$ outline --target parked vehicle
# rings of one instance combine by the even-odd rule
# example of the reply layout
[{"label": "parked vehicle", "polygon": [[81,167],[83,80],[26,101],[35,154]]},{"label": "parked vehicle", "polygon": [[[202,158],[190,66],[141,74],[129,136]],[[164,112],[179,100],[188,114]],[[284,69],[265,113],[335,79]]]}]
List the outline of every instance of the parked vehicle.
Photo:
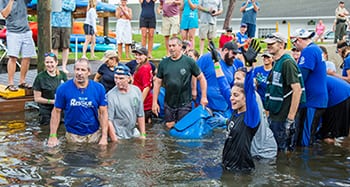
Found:
[{"label": "parked vehicle", "polygon": [[[332,41],[333,43],[334,39],[334,31],[328,30],[330,31],[326,31],[324,35],[324,40],[327,41]],[[346,35],[346,39],[349,39],[350,37],[350,30],[347,30]]]}]

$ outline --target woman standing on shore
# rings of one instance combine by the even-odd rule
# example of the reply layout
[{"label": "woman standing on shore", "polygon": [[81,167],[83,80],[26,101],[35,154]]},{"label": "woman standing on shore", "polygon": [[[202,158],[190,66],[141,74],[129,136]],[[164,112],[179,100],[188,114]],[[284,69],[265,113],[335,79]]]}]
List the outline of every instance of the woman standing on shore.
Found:
[{"label": "woman standing on shore", "polygon": [[83,54],[82,58],[87,58],[86,55],[86,53],[89,43],[91,43],[90,50],[91,58],[93,59],[95,58],[94,51],[95,46],[96,42],[96,35],[97,31],[96,24],[97,17],[96,8],[97,4],[96,0],[89,0],[89,3],[87,9],[86,19],[84,23],[84,25],[85,41],[83,47]]},{"label": "woman standing on shore", "polygon": [[118,56],[120,60],[122,57],[122,52],[123,42],[125,45],[125,54],[127,59],[130,59],[130,46],[132,42],[132,35],[131,22],[130,22],[132,18],[132,9],[128,7],[127,6],[127,0],[121,0],[121,4],[120,6],[116,8],[116,13],[115,13],[117,20],[116,30],[118,47]]},{"label": "woman standing on shore", "polygon": [[63,71],[59,71],[57,67],[58,63],[57,56],[53,53],[45,53],[45,62],[44,62],[46,70],[39,73],[36,77],[34,81],[33,87],[34,93],[34,101],[38,103],[39,107],[40,119],[40,125],[50,125],[51,112],[54,106],[56,89],[64,82],[67,81],[67,76]]}]

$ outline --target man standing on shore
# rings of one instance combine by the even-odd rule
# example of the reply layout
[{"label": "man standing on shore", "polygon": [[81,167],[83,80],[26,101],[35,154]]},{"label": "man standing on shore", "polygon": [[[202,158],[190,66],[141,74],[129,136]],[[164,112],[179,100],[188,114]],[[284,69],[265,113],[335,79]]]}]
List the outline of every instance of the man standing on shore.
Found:
[{"label": "man standing on shore", "polygon": [[18,89],[14,84],[14,76],[16,69],[16,62],[19,57],[20,53],[22,57],[21,63],[19,87],[25,89],[33,87],[26,83],[26,75],[28,71],[30,64],[30,58],[36,56],[35,46],[34,42],[32,38],[32,31],[30,30],[27,18],[27,4],[32,0],[1,0],[0,3],[1,14],[6,20],[6,27],[7,31],[6,36],[7,43],[8,53],[9,58],[7,66],[8,76],[8,85],[6,89],[10,91],[17,91]]},{"label": "man standing on shore", "polygon": [[339,41],[337,40],[342,40],[344,35],[346,34],[346,25],[347,17],[349,14],[349,13],[345,7],[345,5],[344,1],[339,1],[339,6],[336,8],[335,13],[336,18],[335,23],[335,28],[334,43],[336,43]]}]

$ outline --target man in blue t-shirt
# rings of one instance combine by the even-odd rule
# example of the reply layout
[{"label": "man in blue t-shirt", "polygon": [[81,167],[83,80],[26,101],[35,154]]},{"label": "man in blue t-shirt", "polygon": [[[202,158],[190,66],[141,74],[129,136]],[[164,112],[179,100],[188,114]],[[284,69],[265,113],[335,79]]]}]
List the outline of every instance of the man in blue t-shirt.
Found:
[{"label": "man in blue t-shirt", "polygon": [[[226,118],[230,117],[231,113],[230,112],[230,108],[220,90],[220,88],[216,77],[214,64],[210,51],[209,53],[202,55],[197,62],[198,65],[202,71],[207,81],[207,93],[208,103],[207,107],[214,111],[221,112]],[[219,53],[221,57],[219,62],[222,70],[231,88],[234,82],[234,78],[233,76],[235,71],[233,64],[236,54],[239,52],[237,44],[230,42],[226,42],[223,47]],[[201,98],[200,87],[197,87],[198,97],[196,98]]]},{"label": "man in blue t-shirt", "polygon": [[241,23],[243,23],[247,24],[248,28],[247,33],[249,38],[253,38],[255,37],[256,25],[256,19],[257,13],[260,9],[260,4],[256,1],[258,0],[247,0],[247,1],[243,3],[240,9],[240,12],[242,12],[242,16]]},{"label": "man in blue t-shirt", "polygon": [[48,146],[51,147],[58,145],[59,141],[57,137],[57,132],[60,122],[61,111],[64,110],[64,120],[66,132],[66,138],[67,142],[84,143],[98,143],[102,145],[107,145],[108,118],[107,105],[107,100],[105,94],[105,90],[102,84],[89,79],[89,75],[91,74],[91,68],[87,59],[80,59],[75,62],[74,69],[74,78],[60,85],[56,91],[54,107],[51,115],[50,126],[50,133],[48,142]]},{"label": "man in blue t-shirt", "polygon": [[310,32],[304,29],[298,29],[292,34],[291,39],[294,46],[301,51],[301,55],[299,59],[298,65],[301,71],[304,82],[305,83],[306,101],[305,105],[301,106],[299,113],[299,123],[296,123],[299,125],[298,144],[302,146],[307,146],[312,145],[315,139],[315,134],[318,128],[320,121],[321,117],[324,112],[328,102],[328,97],[326,77],[326,66],[322,59],[322,51],[317,45],[313,43],[311,38],[316,34],[314,32]]}]

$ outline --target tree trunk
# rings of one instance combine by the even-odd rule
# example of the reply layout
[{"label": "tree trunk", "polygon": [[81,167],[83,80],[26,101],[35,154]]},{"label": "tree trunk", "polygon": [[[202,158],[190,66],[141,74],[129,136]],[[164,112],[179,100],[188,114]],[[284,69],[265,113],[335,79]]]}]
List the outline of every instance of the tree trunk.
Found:
[{"label": "tree trunk", "polygon": [[223,26],[223,29],[230,27],[230,24],[234,9],[236,1],[237,0],[229,0],[229,4],[226,14]]},{"label": "tree trunk", "polygon": [[40,0],[39,2],[38,0],[37,11],[38,32],[38,39],[37,44],[38,48],[37,61],[37,68],[38,72],[42,71],[45,69],[44,60],[44,54],[45,52],[49,52],[51,49],[51,0]]}]

